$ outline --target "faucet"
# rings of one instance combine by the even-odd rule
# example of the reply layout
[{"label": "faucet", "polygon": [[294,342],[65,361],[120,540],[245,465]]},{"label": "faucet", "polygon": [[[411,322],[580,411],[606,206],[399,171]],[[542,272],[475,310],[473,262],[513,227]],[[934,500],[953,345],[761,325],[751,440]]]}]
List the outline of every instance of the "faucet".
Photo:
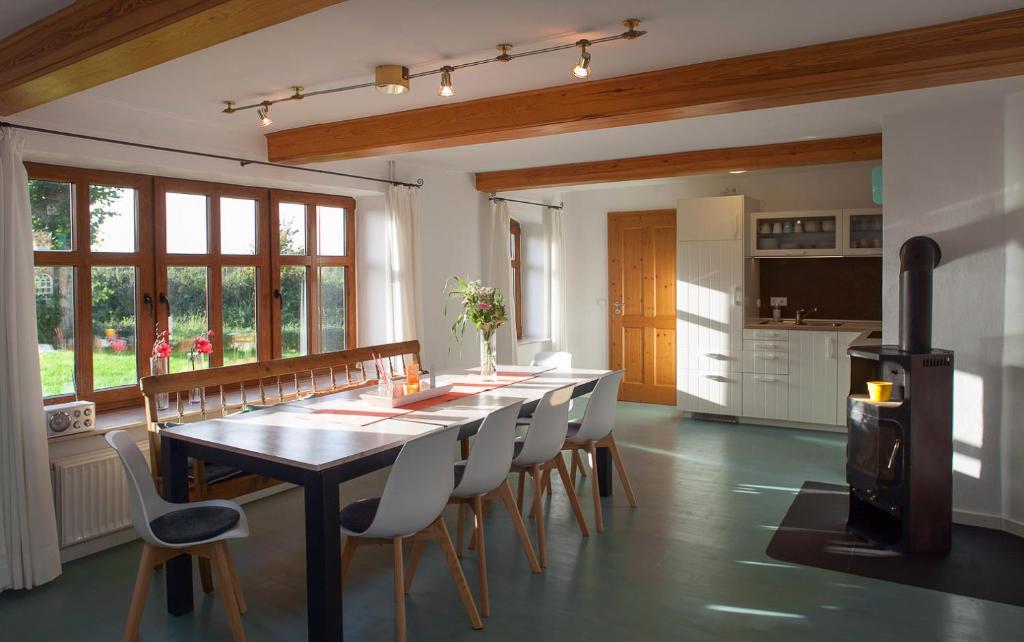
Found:
[{"label": "faucet", "polygon": [[796,311],[795,322],[796,325],[803,325],[807,317],[812,314],[817,312],[819,310],[815,307],[809,310],[805,309],[800,309]]}]

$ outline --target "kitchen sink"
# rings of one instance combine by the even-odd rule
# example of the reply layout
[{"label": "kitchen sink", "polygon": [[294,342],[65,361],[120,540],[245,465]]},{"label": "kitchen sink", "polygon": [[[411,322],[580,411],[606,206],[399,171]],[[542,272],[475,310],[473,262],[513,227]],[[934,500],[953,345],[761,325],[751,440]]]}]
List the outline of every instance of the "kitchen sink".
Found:
[{"label": "kitchen sink", "polygon": [[[806,320],[799,326],[804,327],[833,327],[837,328],[843,326],[845,322],[839,321],[813,320]],[[758,322],[756,325],[765,326],[789,326],[796,327],[797,325],[794,320],[790,319],[778,321],[770,319],[766,319]]]},{"label": "kitchen sink", "polygon": [[840,327],[844,325],[844,322],[832,321],[808,320],[799,325],[811,327]]}]

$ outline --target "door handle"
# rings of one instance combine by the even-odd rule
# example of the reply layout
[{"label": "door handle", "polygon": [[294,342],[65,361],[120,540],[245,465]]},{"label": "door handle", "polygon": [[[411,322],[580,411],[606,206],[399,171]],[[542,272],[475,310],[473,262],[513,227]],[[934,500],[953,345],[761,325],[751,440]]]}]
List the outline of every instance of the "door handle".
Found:
[{"label": "door handle", "polygon": [[159,303],[165,306],[168,316],[170,316],[171,312],[171,308],[166,293],[161,292],[158,296]]},{"label": "door handle", "polygon": [[734,305],[738,306],[742,306],[742,294],[740,286],[734,286]]},{"label": "door handle", "polygon": [[755,381],[767,383],[774,383],[778,382],[778,379],[774,378],[764,377],[755,377]]},{"label": "door handle", "polygon": [[829,338],[829,358],[833,359],[837,358],[838,354],[838,348],[837,346],[838,340],[834,338]]},{"label": "door handle", "polygon": [[897,453],[902,444],[901,439],[897,438],[894,443],[887,465],[887,469],[891,470],[894,466]]},{"label": "door handle", "polygon": [[280,289],[274,289],[273,292],[273,297],[279,301],[279,302],[283,302],[283,299],[282,294]]},{"label": "door handle", "polygon": [[617,302],[612,302],[613,314],[617,316],[623,316],[623,311],[624,303],[620,301],[615,301]]},{"label": "door handle", "polygon": [[759,354],[755,354],[754,358],[764,360],[771,360],[773,361],[778,359],[778,356],[773,354],[767,354],[763,355]]},{"label": "door handle", "polygon": [[150,320],[155,317],[155,303],[152,297],[149,293],[144,293],[143,298],[143,303],[148,306]]}]

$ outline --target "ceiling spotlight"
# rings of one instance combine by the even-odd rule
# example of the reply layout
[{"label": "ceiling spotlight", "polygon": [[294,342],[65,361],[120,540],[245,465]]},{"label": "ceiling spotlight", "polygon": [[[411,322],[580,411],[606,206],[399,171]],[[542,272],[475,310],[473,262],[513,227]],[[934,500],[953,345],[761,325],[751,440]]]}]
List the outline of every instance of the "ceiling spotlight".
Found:
[{"label": "ceiling spotlight", "polygon": [[512,56],[509,54],[509,50],[513,48],[513,45],[507,43],[497,44],[496,48],[502,53],[496,56],[495,60],[503,62],[509,62],[512,60]]},{"label": "ceiling spotlight", "polygon": [[454,69],[450,66],[446,65],[441,68],[441,80],[437,95],[444,97],[451,97],[455,95],[455,92],[452,84],[451,73]]},{"label": "ceiling spotlight", "polygon": [[729,173],[732,174],[743,174],[747,172],[747,170],[743,169],[737,169],[733,170],[730,170]]},{"label": "ceiling spotlight", "polygon": [[259,119],[259,123],[260,127],[266,127],[271,125],[273,121],[269,116],[270,102],[263,102],[257,110],[257,115]]},{"label": "ceiling spotlight", "polygon": [[407,67],[399,65],[381,65],[376,67],[376,86],[377,90],[383,93],[393,95],[406,93],[409,89],[409,71]]},{"label": "ceiling spotlight", "polygon": [[581,55],[572,68],[572,73],[574,77],[581,79],[586,78],[590,75],[592,70],[590,65],[591,55],[586,48],[591,45],[590,40],[582,39],[576,42],[576,46],[580,47],[581,51]]}]

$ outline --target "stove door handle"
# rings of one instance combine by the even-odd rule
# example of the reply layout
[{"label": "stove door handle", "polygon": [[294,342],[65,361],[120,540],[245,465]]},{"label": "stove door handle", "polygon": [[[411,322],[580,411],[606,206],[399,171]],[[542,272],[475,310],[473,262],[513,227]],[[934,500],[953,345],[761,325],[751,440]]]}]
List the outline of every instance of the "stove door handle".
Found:
[{"label": "stove door handle", "polygon": [[903,443],[899,438],[895,440],[888,462],[887,467],[888,470],[892,470],[894,465],[897,453]]}]

